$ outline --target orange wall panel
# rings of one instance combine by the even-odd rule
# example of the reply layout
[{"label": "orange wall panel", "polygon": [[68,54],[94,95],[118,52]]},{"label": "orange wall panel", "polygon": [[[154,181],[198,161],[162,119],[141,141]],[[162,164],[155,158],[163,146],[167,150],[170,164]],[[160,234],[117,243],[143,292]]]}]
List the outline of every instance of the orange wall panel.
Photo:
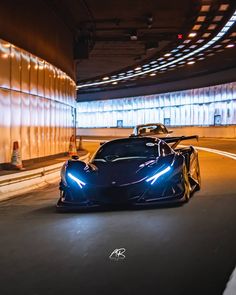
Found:
[{"label": "orange wall panel", "polygon": [[[49,64],[45,61],[0,39],[0,126],[1,130],[0,145],[0,163],[10,162],[11,157],[13,142],[18,141],[20,145],[20,149],[23,160],[46,156],[64,152],[68,150],[70,136],[74,130],[72,112],[75,108],[75,84],[73,80],[60,70]],[[70,88],[66,87],[70,84]]]}]

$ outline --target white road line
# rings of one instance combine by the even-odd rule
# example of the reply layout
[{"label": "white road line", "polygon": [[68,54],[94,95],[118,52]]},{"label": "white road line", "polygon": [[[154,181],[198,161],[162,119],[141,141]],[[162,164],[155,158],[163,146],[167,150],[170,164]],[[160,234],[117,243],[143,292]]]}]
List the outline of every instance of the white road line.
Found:
[{"label": "white road line", "polygon": [[225,288],[223,295],[235,295],[236,293],[236,268],[235,268],[226,286],[226,290]]},{"label": "white road line", "polygon": [[232,159],[236,160],[236,154],[227,152],[225,151],[218,150],[209,148],[195,146],[196,149],[201,150],[208,152],[209,152],[221,155],[227,157],[231,158]]}]

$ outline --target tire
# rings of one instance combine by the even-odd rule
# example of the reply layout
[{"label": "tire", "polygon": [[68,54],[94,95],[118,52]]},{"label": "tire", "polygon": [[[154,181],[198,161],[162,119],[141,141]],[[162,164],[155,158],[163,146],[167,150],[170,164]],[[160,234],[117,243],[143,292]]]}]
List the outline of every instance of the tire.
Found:
[{"label": "tire", "polygon": [[200,169],[199,160],[197,156],[196,171],[197,169],[197,177],[198,183],[195,190],[197,191],[200,190],[201,184],[201,178]]},{"label": "tire", "polygon": [[191,192],[191,186],[189,181],[187,169],[186,164],[184,164],[183,169],[183,179],[185,191],[184,194],[184,198],[185,202],[188,202],[190,198]]}]

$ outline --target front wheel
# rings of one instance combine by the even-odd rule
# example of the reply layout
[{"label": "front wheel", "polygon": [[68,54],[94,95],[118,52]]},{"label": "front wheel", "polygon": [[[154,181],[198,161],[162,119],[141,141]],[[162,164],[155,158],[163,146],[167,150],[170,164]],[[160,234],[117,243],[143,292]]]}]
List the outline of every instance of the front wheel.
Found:
[{"label": "front wheel", "polygon": [[199,160],[197,156],[196,173],[197,171],[197,182],[198,182],[195,190],[197,191],[200,190],[201,184],[201,178],[200,169]]},{"label": "front wheel", "polygon": [[191,190],[191,188],[188,175],[187,169],[186,165],[184,165],[183,170],[183,174],[184,190],[185,190],[184,194],[184,198],[185,202],[188,202],[190,198]]}]

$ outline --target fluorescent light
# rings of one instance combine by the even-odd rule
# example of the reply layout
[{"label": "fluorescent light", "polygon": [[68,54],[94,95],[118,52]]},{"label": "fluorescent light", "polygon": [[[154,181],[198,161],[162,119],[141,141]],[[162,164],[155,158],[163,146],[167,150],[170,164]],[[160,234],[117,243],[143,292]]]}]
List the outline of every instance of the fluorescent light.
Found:
[{"label": "fluorescent light", "polygon": [[226,11],[228,9],[229,5],[230,4],[221,4],[219,8],[219,11]]},{"label": "fluorescent light", "polygon": [[222,46],[223,45],[217,44],[219,45],[216,45],[212,48],[218,48]]},{"label": "fluorescent light", "polygon": [[200,11],[203,12],[208,12],[210,9],[210,5],[202,5]]},{"label": "fluorescent light", "polygon": [[187,36],[191,38],[192,38],[196,36],[198,34],[196,32],[192,32]]},{"label": "fluorescent light", "polygon": [[227,45],[226,48],[231,48],[235,46],[235,45],[231,43]]},{"label": "fluorescent light", "polygon": [[226,27],[232,26],[233,25],[235,21],[231,20],[227,22],[225,26]]},{"label": "fluorescent light", "polygon": [[[143,76],[141,75],[145,74],[158,70],[162,70],[166,69],[166,67],[179,62],[197,54],[203,51],[211,46],[224,36],[236,22],[234,19],[236,16],[236,9],[234,13],[228,21],[229,25],[223,27],[216,36],[207,42],[207,43],[200,47],[174,60],[161,65],[158,65],[154,68],[141,71],[142,72],[132,74],[132,77]],[[101,85],[110,82],[125,80],[128,79],[125,77],[121,77],[116,79],[112,79],[109,81],[103,81],[86,84],[82,84],[77,87],[80,88],[99,85]]]},{"label": "fluorescent light", "polygon": [[215,16],[213,20],[215,22],[221,21],[223,17],[222,15],[217,15],[219,16]]},{"label": "fluorescent light", "polygon": [[201,28],[201,24],[197,24],[193,26],[192,30],[195,30],[193,31],[198,30]]},{"label": "fluorescent light", "polygon": [[200,22],[204,22],[206,18],[206,16],[198,16],[197,20],[195,21]]},{"label": "fluorescent light", "polygon": [[205,38],[206,38],[210,36],[212,34],[210,33],[205,33],[201,36]]},{"label": "fluorescent light", "polygon": [[208,30],[214,30],[217,26],[217,24],[212,24],[208,26]]}]

